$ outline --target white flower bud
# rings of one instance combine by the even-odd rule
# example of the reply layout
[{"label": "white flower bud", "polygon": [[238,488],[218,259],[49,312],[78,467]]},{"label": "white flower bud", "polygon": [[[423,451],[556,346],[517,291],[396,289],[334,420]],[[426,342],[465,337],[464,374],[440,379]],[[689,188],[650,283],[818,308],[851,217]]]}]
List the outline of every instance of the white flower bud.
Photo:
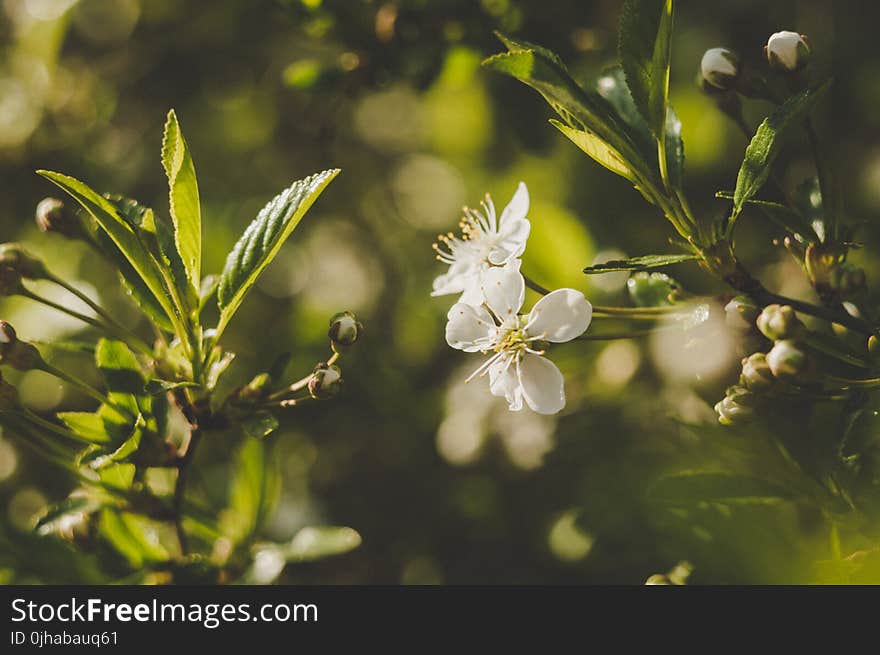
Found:
[{"label": "white flower bud", "polygon": [[328,366],[322,363],[316,366],[309,381],[308,388],[312,397],[318,399],[326,399],[334,397],[339,393],[342,383],[341,370],[335,365]]},{"label": "white flower bud", "polygon": [[791,379],[808,374],[811,368],[809,358],[797,345],[793,340],[778,340],[765,358],[775,378]]},{"label": "white flower bud", "polygon": [[737,56],[731,51],[724,48],[712,48],[705,52],[701,61],[701,73],[704,80],[713,87],[722,90],[730,89],[739,73],[739,62]]},{"label": "white flower bud", "polygon": [[363,328],[353,313],[346,311],[337,314],[331,318],[328,334],[334,346],[351,346],[358,338],[359,334]]},{"label": "white flower bud", "polygon": [[769,38],[765,50],[768,61],[772,67],[785,72],[795,72],[804,67],[809,61],[811,49],[805,36],[791,31],[783,31],[772,34]]}]

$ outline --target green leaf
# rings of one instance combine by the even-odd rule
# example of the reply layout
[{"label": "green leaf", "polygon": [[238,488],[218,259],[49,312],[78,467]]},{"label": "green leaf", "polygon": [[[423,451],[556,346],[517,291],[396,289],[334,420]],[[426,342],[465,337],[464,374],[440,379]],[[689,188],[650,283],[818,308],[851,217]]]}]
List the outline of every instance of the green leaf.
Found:
[{"label": "green leaf", "polygon": [[144,434],[145,420],[140,414],[136,420],[129,437],[119,445],[116,449],[109,451],[102,449],[98,449],[85,453],[80,459],[80,464],[98,471],[112,464],[131,461],[133,455],[138,451]]},{"label": "green leaf", "polygon": [[102,231],[98,231],[96,236],[98,244],[102,251],[114,264],[118,272],[120,281],[126,293],[144,314],[157,326],[167,332],[174,333],[174,327],[163,306],[152,291],[146,284],[112,240]]},{"label": "green leaf", "polygon": [[172,294],[172,300],[177,306],[180,316],[188,316],[190,307],[196,305],[197,298],[193,288],[189,281],[183,262],[176,248],[174,230],[168,221],[156,215],[151,208],[141,205],[138,201],[118,195],[104,195],[117,208],[121,217],[131,225],[141,242],[156,261],[168,287],[177,290],[177,294]]},{"label": "green leaf", "polygon": [[653,174],[644,157],[643,150],[635,143],[637,138],[608,101],[595,91],[583,89],[574,81],[557,55],[542,47],[514,40],[498,34],[510,51],[495,55],[484,61],[484,66],[516,78],[538,91],[559,115],[565,124],[574,129],[590,132],[603,141],[622,158],[630,170],[638,171],[642,177],[651,178]]},{"label": "green leaf", "polygon": [[829,81],[817,88],[805,90],[791,97],[760,124],[745,151],[745,156],[738,174],[734,197],[733,207],[730,220],[734,221],[742,211],[747,201],[754,197],[769,177],[772,165],[779,153],[783,136],[794,126],[800,125],[817,100],[822,96],[829,86]]},{"label": "green leaf", "polygon": [[306,527],[301,529],[284,549],[284,555],[288,562],[308,562],[346,553],[358,547],[362,542],[360,534],[350,527],[319,526],[321,527]]},{"label": "green leaf", "polygon": [[339,169],[330,169],[295,182],[266,205],[248,227],[227,258],[217,292],[218,304],[221,314],[216,333],[221,333],[242,302],[245,295],[252,287],[311,206],[326,187],[340,173]]},{"label": "green leaf", "polygon": [[173,108],[168,114],[164,130],[162,150],[162,163],[168,179],[170,213],[174,228],[174,242],[184,267],[194,295],[196,295],[201,281],[201,220],[199,194],[194,165]]},{"label": "green leaf", "polygon": [[254,439],[245,439],[236,457],[235,464],[235,471],[231,488],[229,507],[221,514],[221,528],[224,534],[235,543],[241,543],[253,535],[265,519],[277,500],[280,489],[280,478],[277,468],[277,462],[268,456],[266,442]]},{"label": "green leaf", "polygon": [[38,521],[34,530],[40,535],[46,535],[58,532],[64,529],[66,523],[79,517],[91,514],[100,508],[100,504],[94,499],[83,496],[73,496],[51,506],[47,510]]},{"label": "green leaf", "polygon": [[665,126],[665,138],[664,143],[669,181],[671,186],[675,189],[681,189],[683,184],[685,154],[682,133],[682,124],[670,104],[667,108],[667,114]]},{"label": "green leaf", "polygon": [[742,503],[765,503],[791,499],[790,494],[784,489],[768,481],[746,475],[724,472],[686,471],[661,478],[651,488],[651,498],[662,503],[678,505],[699,502]]},{"label": "green leaf", "polygon": [[692,254],[670,254],[666,255],[649,255],[637,257],[625,260],[613,260],[587,267],[582,271],[587,274],[594,274],[618,271],[642,271],[685,262],[696,261],[699,259],[698,255]]},{"label": "green leaf", "polygon": [[[753,206],[761,210],[771,221],[784,230],[793,234],[803,241],[814,242],[819,240],[811,224],[799,214],[787,206],[778,202],[756,199],[752,198],[746,201],[744,205]],[[717,198],[733,200],[734,192],[722,190],[715,193]]]},{"label": "green leaf", "polygon": [[144,394],[145,378],[137,359],[125,343],[118,341],[101,338],[97,344],[95,356],[96,365],[103,377],[108,390],[115,392],[121,392],[136,396]]},{"label": "green leaf", "polygon": [[102,537],[135,568],[141,568],[144,564],[164,562],[169,558],[169,554],[159,541],[157,526],[151,521],[131,513],[119,512],[109,509],[104,509],[101,513],[99,531]]},{"label": "green leaf", "polygon": [[663,143],[667,119],[667,104],[672,33],[674,12],[672,0],[625,0],[619,27],[618,54],[634,101],[656,137]]},{"label": "green leaf", "polygon": [[624,177],[632,182],[636,182],[634,175],[620,154],[604,141],[588,130],[583,130],[572,128],[552,118],[550,122],[584,152],[596,161],[608,169]]},{"label": "green leaf", "polygon": [[652,167],[656,168],[657,149],[654,138],[647,123],[636,106],[631,93],[628,87],[625,74],[619,64],[606,68],[596,82],[597,93],[611,105],[619,118],[627,127],[633,141],[645,161],[651,163]]},{"label": "green leaf", "polygon": [[242,420],[241,424],[244,434],[249,437],[260,439],[269,435],[279,427],[278,419],[270,412],[262,410],[258,411]]},{"label": "green leaf", "polygon": [[110,238],[141,281],[162,308],[164,314],[170,318],[175,316],[175,310],[157,263],[150,254],[130,224],[121,217],[117,209],[106,199],[85,184],[74,178],[52,171],[40,170],[36,172],[54,183],[70,195],[87,211]]},{"label": "green leaf", "polygon": [[98,413],[86,412],[59,412],[56,416],[61,421],[82,440],[88,443],[99,444],[108,443],[114,440],[108,432],[103,419]]}]

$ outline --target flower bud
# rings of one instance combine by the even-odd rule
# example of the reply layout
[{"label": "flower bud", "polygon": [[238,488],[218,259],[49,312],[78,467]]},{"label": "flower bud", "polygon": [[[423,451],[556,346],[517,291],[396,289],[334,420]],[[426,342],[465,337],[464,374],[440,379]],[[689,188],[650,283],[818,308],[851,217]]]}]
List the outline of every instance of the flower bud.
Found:
[{"label": "flower bud", "polygon": [[19,274],[20,277],[26,279],[43,279],[47,277],[48,273],[43,263],[38,259],[29,254],[18,243],[5,243],[0,245],[0,267],[7,267],[12,269]]},{"label": "flower bud", "polygon": [[345,347],[352,345],[356,342],[363,327],[352,312],[346,311],[335,314],[331,319],[328,334],[334,347],[338,346]]},{"label": "flower bud", "polygon": [[46,197],[37,206],[35,216],[36,222],[41,232],[56,232],[70,238],[82,235],[82,223],[75,213],[69,210],[63,201],[52,197]]},{"label": "flower bud", "polygon": [[18,370],[24,371],[37,368],[44,362],[38,350],[32,344],[19,340],[12,325],[5,321],[0,321],[0,364],[9,365]]},{"label": "flower bud", "polygon": [[731,88],[739,74],[739,60],[735,53],[725,48],[713,48],[706,51],[702,58],[700,68],[703,80],[709,85],[720,90],[727,90]]},{"label": "flower bud", "polygon": [[740,383],[750,391],[755,392],[761,392],[766,391],[772,387],[775,380],[764,353],[754,353],[742,360],[742,372],[740,378]]},{"label": "flower bud", "polygon": [[714,408],[718,416],[718,421],[723,425],[729,426],[749,421],[754,416],[754,407],[740,403],[730,396],[726,396],[722,400],[717,403]]},{"label": "flower bud", "polygon": [[337,366],[333,365],[328,366],[324,363],[320,363],[315,367],[308,384],[308,388],[312,397],[318,399],[327,399],[336,396],[340,391],[342,384],[341,370]]},{"label": "flower bud", "polygon": [[785,305],[772,304],[765,307],[757,319],[756,323],[759,331],[769,339],[774,340],[787,339],[795,336],[802,325],[791,306]]},{"label": "flower bud", "polygon": [[725,313],[725,321],[728,326],[735,329],[746,330],[750,330],[754,325],[759,313],[758,308],[751,299],[743,295],[732,298],[724,307]]},{"label": "flower bud", "polygon": [[765,47],[765,53],[771,67],[784,72],[795,72],[806,66],[810,59],[811,51],[807,38],[803,35],[790,31],[781,31],[771,35]]},{"label": "flower bud", "polygon": [[655,272],[651,273],[645,272],[639,272],[632,275],[627,281],[627,289],[631,299],[636,306],[644,307],[671,306],[681,293],[681,288],[675,280],[663,273]]},{"label": "flower bud", "polygon": [[791,379],[808,372],[810,368],[810,362],[807,356],[792,339],[778,340],[766,356],[767,363],[775,377],[783,379]]}]

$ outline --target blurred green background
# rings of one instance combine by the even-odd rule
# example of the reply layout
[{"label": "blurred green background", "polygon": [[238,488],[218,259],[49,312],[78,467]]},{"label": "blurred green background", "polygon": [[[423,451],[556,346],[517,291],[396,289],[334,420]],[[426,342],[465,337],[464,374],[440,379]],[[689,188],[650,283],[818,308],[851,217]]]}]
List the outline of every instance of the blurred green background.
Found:
[{"label": "blurred green background", "polygon": [[[556,418],[511,413],[480,384],[462,384],[475,360],[447,347],[442,336],[450,298],[429,298],[432,278],[441,272],[430,247],[436,233],[455,228],[462,204],[476,204],[487,190],[500,208],[522,179],[530,188],[532,233],[523,268],[547,287],[574,286],[600,304],[626,303],[624,276],[585,277],[579,270],[600,258],[668,251],[669,226],[626,182],[595,165],[546,122],[552,113],[538,95],[512,80],[481,71],[480,60],[501,49],[493,29],[556,49],[580,81],[593,81],[615,58],[618,0],[434,0],[387,2],[364,0],[3,0],[0,9],[0,241],[20,240],[131,324],[139,315],[118,290],[113,272],[77,243],[38,233],[32,219],[35,204],[55,190],[32,172],[39,167],[68,172],[100,190],[125,193],[165,213],[168,199],[158,154],[165,112],[174,106],[196,162],[206,231],[205,270],[219,272],[231,246],[259,208],[292,180],[334,165],[343,170],[266,273],[227,333],[227,346],[239,354],[231,376],[244,378],[283,350],[293,351],[294,370],[305,372],[326,353],[326,320],[338,310],[352,309],[366,325],[366,336],[343,362],[347,388],[340,399],[290,411],[272,440],[285,479],[280,501],[264,533],[285,540],[304,524],[349,524],[361,533],[364,545],[347,556],[286,569],[283,583],[639,583],[685,559],[693,564],[692,582],[801,582],[815,579],[814,561],[828,557],[827,533],[809,509],[779,504],[734,507],[703,503],[674,508],[654,502],[651,485],[665,472],[721,463],[759,471],[765,456],[760,434],[718,429],[711,407],[735,377],[736,358],[671,353],[665,344],[624,342],[567,345],[553,354],[566,376],[568,408]],[[880,62],[869,28],[880,15],[874,5],[813,0],[741,0],[723,3],[681,3],[677,9],[671,97],[684,126],[687,184],[698,214],[724,212],[713,191],[732,188],[746,141],[694,84],[700,58],[706,48],[725,44],[756,62],[769,33],[786,28],[808,33],[820,64],[834,68],[838,80],[821,122],[845,183],[850,214],[868,245],[877,244],[877,229],[867,221],[880,209]],[[0,567],[7,582],[111,581],[114,575],[97,558],[30,534],[33,518],[48,502],[65,497],[73,482],[0,439]],[[743,254],[776,290],[802,294],[796,265],[771,245],[773,231],[754,217],[743,228]],[[23,301],[5,300],[0,310],[25,339],[44,340],[77,334],[82,327]],[[86,404],[37,372],[15,379],[26,402],[40,411]],[[205,442],[199,484],[224,494],[225,452]],[[782,156],[792,183],[812,173],[803,144],[794,143]],[[721,293],[694,269],[672,271],[690,291]],[[91,377],[87,362],[62,353],[59,361]],[[769,108],[755,102],[745,110],[754,124]],[[860,254],[856,260],[876,280],[877,263]]]}]

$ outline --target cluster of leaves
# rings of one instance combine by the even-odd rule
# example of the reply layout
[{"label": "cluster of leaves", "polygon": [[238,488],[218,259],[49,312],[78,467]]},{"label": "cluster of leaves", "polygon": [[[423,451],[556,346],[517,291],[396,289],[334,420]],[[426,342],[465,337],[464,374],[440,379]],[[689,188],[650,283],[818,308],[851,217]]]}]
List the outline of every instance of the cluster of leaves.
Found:
[{"label": "cluster of leaves", "polygon": [[[217,395],[218,382],[235,357],[221,345],[221,336],[245,298],[305,214],[340,170],[330,169],[294,182],[263,207],[229,254],[221,274],[206,276],[202,270],[202,217],[194,163],[173,109],[167,116],[162,147],[162,162],[168,180],[170,221],[132,199],[101,194],[71,176],[44,170],[39,172],[79,203],[77,233],[115,266],[127,292],[149,320],[157,337],[151,346],[116,322],[117,333],[79,349],[91,353],[104,385],[100,391],[46,364],[43,369],[90,391],[101,402],[93,412],[61,411],[52,419],[38,415],[15,400],[0,413],[6,432],[71,473],[80,484],[65,501],[49,509],[36,524],[38,534],[66,537],[82,547],[108,549],[117,556],[108,559],[134,572],[132,580],[175,581],[273,580],[281,571],[283,562],[317,558],[355,548],[361,538],[349,528],[308,528],[288,544],[254,544],[279,495],[280,477],[265,438],[279,425],[271,410],[317,397],[309,385],[314,373],[291,385],[281,380],[289,357],[281,357],[273,368],[225,396]],[[186,495],[186,480],[201,438],[222,449],[236,443],[226,509]],[[282,565],[251,572],[255,554],[270,549],[280,557]],[[215,297],[220,317],[215,327],[204,327],[202,312]],[[339,346],[333,340],[333,362],[339,357]]]}]

